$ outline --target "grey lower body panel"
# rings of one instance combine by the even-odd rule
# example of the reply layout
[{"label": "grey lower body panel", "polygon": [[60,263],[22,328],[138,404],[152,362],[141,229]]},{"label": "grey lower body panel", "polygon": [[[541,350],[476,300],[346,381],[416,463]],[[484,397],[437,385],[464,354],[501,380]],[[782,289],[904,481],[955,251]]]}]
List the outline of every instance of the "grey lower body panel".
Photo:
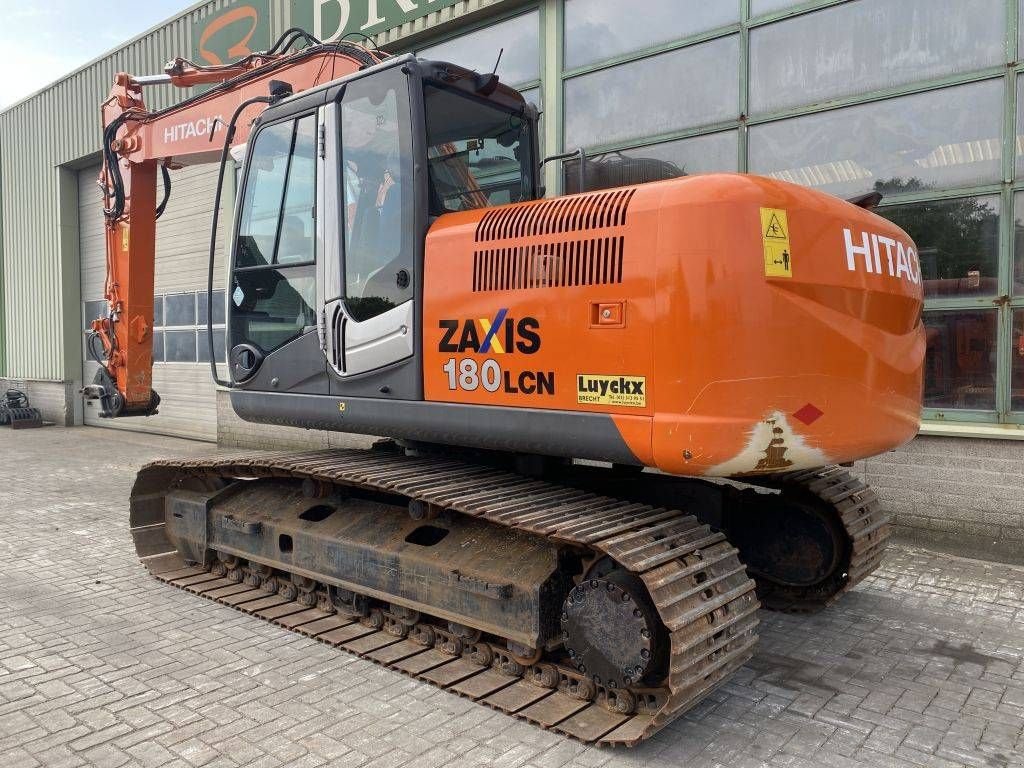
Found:
[{"label": "grey lower body panel", "polygon": [[637,465],[641,463],[626,444],[610,416],[603,414],[416,401],[326,396],[233,390],[230,395],[234,412],[246,421],[321,430],[376,435],[492,450],[500,450]]}]

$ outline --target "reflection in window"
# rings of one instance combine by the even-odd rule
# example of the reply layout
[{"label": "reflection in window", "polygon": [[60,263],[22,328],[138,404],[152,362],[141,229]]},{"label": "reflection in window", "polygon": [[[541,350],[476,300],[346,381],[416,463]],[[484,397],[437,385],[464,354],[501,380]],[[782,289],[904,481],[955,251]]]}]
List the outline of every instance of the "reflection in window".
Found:
[{"label": "reflection in window", "polygon": [[347,87],[341,106],[343,184],[345,223],[345,250],[344,261],[346,308],[355,321],[366,320],[402,303],[412,297],[412,198],[413,186],[409,131],[408,92],[406,78],[398,69],[393,68],[374,77],[357,80]]},{"label": "reflection in window", "polygon": [[196,362],[196,330],[168,330],[164,332],[165,362]]},{"label": "reflection in window", "polygon": [[529,122],[511,111],[467,96],[455,90],[426,86],[425,92],[428,168],[431,213],[437,215],[452,211],[466,210],[532,199],[533,167]]},{"label": "reflection in window", "polygon": [[534,88],[526,90],[520,92],[526,102],[535,106],[538,110],[539,114],[537,131],[538,133],[538,140],[537,145],[540,150],[544,147],[544,121],[543,98],[542,92],[540,88]]},{"label": "reflection in window", "polygon": [[738,35],[726,37],[572,78],[564,85],[564,145],[567,151],[579,146],[589,147],[637,138],[659,135],[738,118],[739,48]]},{"label": "reflection in window", "polygon": [[170,294],[164,296],[164,326],[191,326],[196,324],[195,293]]},{"label": "reflection in window", "polygon": [[97,319],[109,317],[109,306],[107,300],[100,300],[88,301],[84,302],[84,328],[91,331],[92,322]]},{"label": "reflection in window", "polygon": [[1004,59],[1005,0],[862,0],[846,3],[757,28],[750,32],[750,110],[754,114],[769,112],[996,65]]},{"label": "reflection in window", "polygon": [[800,4],[807,0],[750,0],[750,13],[751,17],[762,15]]},{"label": "reflection in window", "polygon": [[[700,173],[737,170],[737,131],[728,131],[648,146],[616,151],[588,157],[585,172],[584,191],[623,186]],[[570,161],[563,164],[565,194],[580,192],[579,161]]]},{"label": "reflection in window", "polygon": [[540,79],[540,44],[539,11],[533,11],[418,51],[416,55],[423,59],[447,62],[483,73],[488,73],[492,71],[502,49],[501,59],[496,72],[502,82],[512,85]]},{"label": "reflection in window", "polygon": [[885,193],[941,187],[958,187],[1000,180],[1002,93],[1002,80],[989,80],[844,108],[751,127],[749,131],[749,159],[750,171],[817,188],[846,197],[877,189]]},{"label": "reflection in window", "polygon": [[163,296],[154,296],[154,317],[153,326],[158,327],[164,325],[164,313]]},{"label": "reflection in window", "polygon": [[1013,315],[1011,361],[1012,368],[1011,383],[1011,409],[1017,411],[1024,411],[1024,310],[1016,310]]},{"label": "reflection in window", "polygon": [[1017,296],[1024,296],[1024,192],[1017,192],[1014,197],[1014,238],[1013,242],[1014,254],[1012,293]]},{"label": "reflection in window", "polygon": [[672,41],[739,21],[740,3],[736,0],[647,0],[643,4],[643,23],[638,23],[636,5],[618,0],[566,0],[564,12],[565,66],[570,69]]},{"label": "reflection in window", "polygon": [[[1019,180],[1024,174],[1024,75],[1018,75],[1016,83],[1016,119],[1015,142],[1016,149],[1015,160],[1016,173]],[[1022,17],[1022,22],[1020,28],[1024,31],[1024,17]],[[1020,1],[1024,4],[1024,0]]]},{"label": "reflection in window", "polygon": [[315,257],[315,237],[313,211],[315,196],[316,118],[311,115],[297,121],[294,142],[287,179],[279,240],[275,263],[282,264],[311,262]]},{"label": "reflection in window", "polygon": [[[225,323],[225,291],[216,289],[213,293],[213,325],[220,325]],[[208,323],[207,312],[207,303],[208,297],[206,291],[201,291],[196,294],[198,313],[197,325],[204,326]]]},{"label": "reflection in window", "polygon": [[[316,119],[313,114],[269,126],[256,135],[243,193],[234,273],[229,295],[234,307],[231,320],[231,345],[250,343],[269,353],[315,326],[316,283],[315,278],[315,225],[313,203],[315,196],[315,145]],[[218,291],[213,309],[214,322],[223,321],[218,305],[223,306]],[[204,294],[200,304],[200,314],[207,315],[206,298]],[[168,336],[166,344],[169,352],[171,340]]]},{"label": "reflection in window", "polygon": [[[221,363],[225,362],[226,351],[225,346],[225,328],[218,329],[213,329],[214,345],[214,350],[217,362]],[[209,342],[208,335],[205,329],[199,330],[198,345],[198,362],[209,362],[210,357],[209,354]]]},{"label": "reflection in window", "polygon": [[997,311],[977,311],[955,312],[938,311],[926,313],[924,317],[927,343],[924,401],[926,407],[939,408],[995,410],[996,331]]},{"label": "reflection in window", "polygon": [[316,288],[315,268],[311,266],[276,268],[236,271],[231,295],[234,306],[231,321],[233,346],[245,342],[254,344],[267,354],[297,337],[316,324],[315,308]]},{"label": "reflection in window", "polygon": [[153,362],[155,363],[164,361],[164,331],[155,331],[153,335],[152,350]]},{"label": "reflection in window", "polygon": [[258,266],[272,263],[280,216],[289,156],[291,151],[294,123],[290,121],[267,127],[258,133],[251,157],[243,200],[243,212],[239,228],[237,266]]},{"label": "reflection in window", "polygon": [[992,197],[977,197],[885,207],[878,210],[879,214],[892,221],[906,231],[917,245],[926,296],[940,296],[997,295],[999,228],[999,198]]},{"label": "reflection in window", "polygon": [[259,132],[252,154],[243,199],[243,212],[239,228],[236,266],[251,267],[273,264],[306,263],[314,260],[315,236],[313,214],[315,194],[315,147],[316,119],[313,114],[297,120],[273,125]]}]

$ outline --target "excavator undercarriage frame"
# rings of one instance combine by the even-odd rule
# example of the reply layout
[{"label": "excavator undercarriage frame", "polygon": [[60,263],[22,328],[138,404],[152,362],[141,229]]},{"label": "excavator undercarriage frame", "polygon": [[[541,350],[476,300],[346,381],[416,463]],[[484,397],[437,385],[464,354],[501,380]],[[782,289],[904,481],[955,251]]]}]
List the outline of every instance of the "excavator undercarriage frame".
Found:
[{"label": "excavator undercarriage frame", "polygon": [[[568,484],[524,476],[502,468],[432,455],[409,456],[391,442],[372,449],[230,456],[151,463],[139,473],[130,503],[132,532],[141,561],[159,579],[356,654],[523,719],[589,743],[634,745],[685,712],[750,658],[756,641],[758,590],[771,607],[800,611],[818,610],[864,578],[877,565],[888,530],[872,491],[836,467],[764,480],[787,494],[818,500],[818,510],[842,528],[843,554],[823,581],[805,586],[752,581],[727,535],[698,519],[703,509],[715,517],[730,506],[695,503],[713,491],[697,489],[686,511],[601,494],[597,473],[567,473]],[[725,498],[748,493],[719,485]]]}]

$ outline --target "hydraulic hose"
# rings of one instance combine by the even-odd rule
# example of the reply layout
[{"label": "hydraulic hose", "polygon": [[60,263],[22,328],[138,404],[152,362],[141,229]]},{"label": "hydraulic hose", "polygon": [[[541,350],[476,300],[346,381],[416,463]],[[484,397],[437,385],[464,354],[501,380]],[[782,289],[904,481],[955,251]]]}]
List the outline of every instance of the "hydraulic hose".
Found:
[{"label": "hydraulic hose", "polygon": [[169,201],[171,190],[171,180],[169,172],[165,165],[160,165],[164,191],[162,200],[155,210],[155,218],[159,219],[164,212]]},{"label": "hydraulic hose", "polygon": [[224,175],[231,144],[235,134],[238,120],[242,112],[248,107],[256,103],[272,104],[275,98],[268,96],[256,96],[242,102],[235,110],[227,127],[220,160],[213,210],[210,241],[207,293],[207,337],[211,371],[214,382],[219,386],[230,388],[232,384],[230,370],[228,365],[228,381],[223,380],[218,376],[213,331],[213,290],[217,236]]}]

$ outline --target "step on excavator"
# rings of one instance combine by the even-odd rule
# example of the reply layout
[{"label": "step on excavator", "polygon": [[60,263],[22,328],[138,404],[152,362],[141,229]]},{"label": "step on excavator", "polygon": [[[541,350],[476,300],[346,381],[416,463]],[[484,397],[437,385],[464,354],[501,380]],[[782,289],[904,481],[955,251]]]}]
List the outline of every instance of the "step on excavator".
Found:
[{"label": "step on excavator", "polygon": [[[864,579],[879,563],[890,530],[875,493],[840,466],[900,446],[918,429],[924,349],[920,263],[911,238],[858,201],[850,202],[776,179],[738,174],[702,174],[546,199],[541,185],[536,108],[497,78],[448,63],[388,54],[346,41],[326,44],[295,28],[268,50],[216,67],[175,58],[160,76],[119,75],[102,109],[108,316],[94,321],[88,346],[102,367],[85,391],[109,418],[152,415],[160,403],[151,386],[155,226],[170,193],[170,171],[194,163],[240,161],[240,182],[229,249],[224,339],[207,329],[212,374],[245,421],[385,437],[369,449],[258,453],[156,461],[139,471],[130,500],[131,529],[140,560],[154,577],[587,743],[632,745],[650,736],[705,697],[751,657],[757,639],[758,609],[815,612]],[[165,110],[147,111],[142,91],[163,84],[207,89]],[[209,300],[213,298],[216,213],[211,236]]]}]

